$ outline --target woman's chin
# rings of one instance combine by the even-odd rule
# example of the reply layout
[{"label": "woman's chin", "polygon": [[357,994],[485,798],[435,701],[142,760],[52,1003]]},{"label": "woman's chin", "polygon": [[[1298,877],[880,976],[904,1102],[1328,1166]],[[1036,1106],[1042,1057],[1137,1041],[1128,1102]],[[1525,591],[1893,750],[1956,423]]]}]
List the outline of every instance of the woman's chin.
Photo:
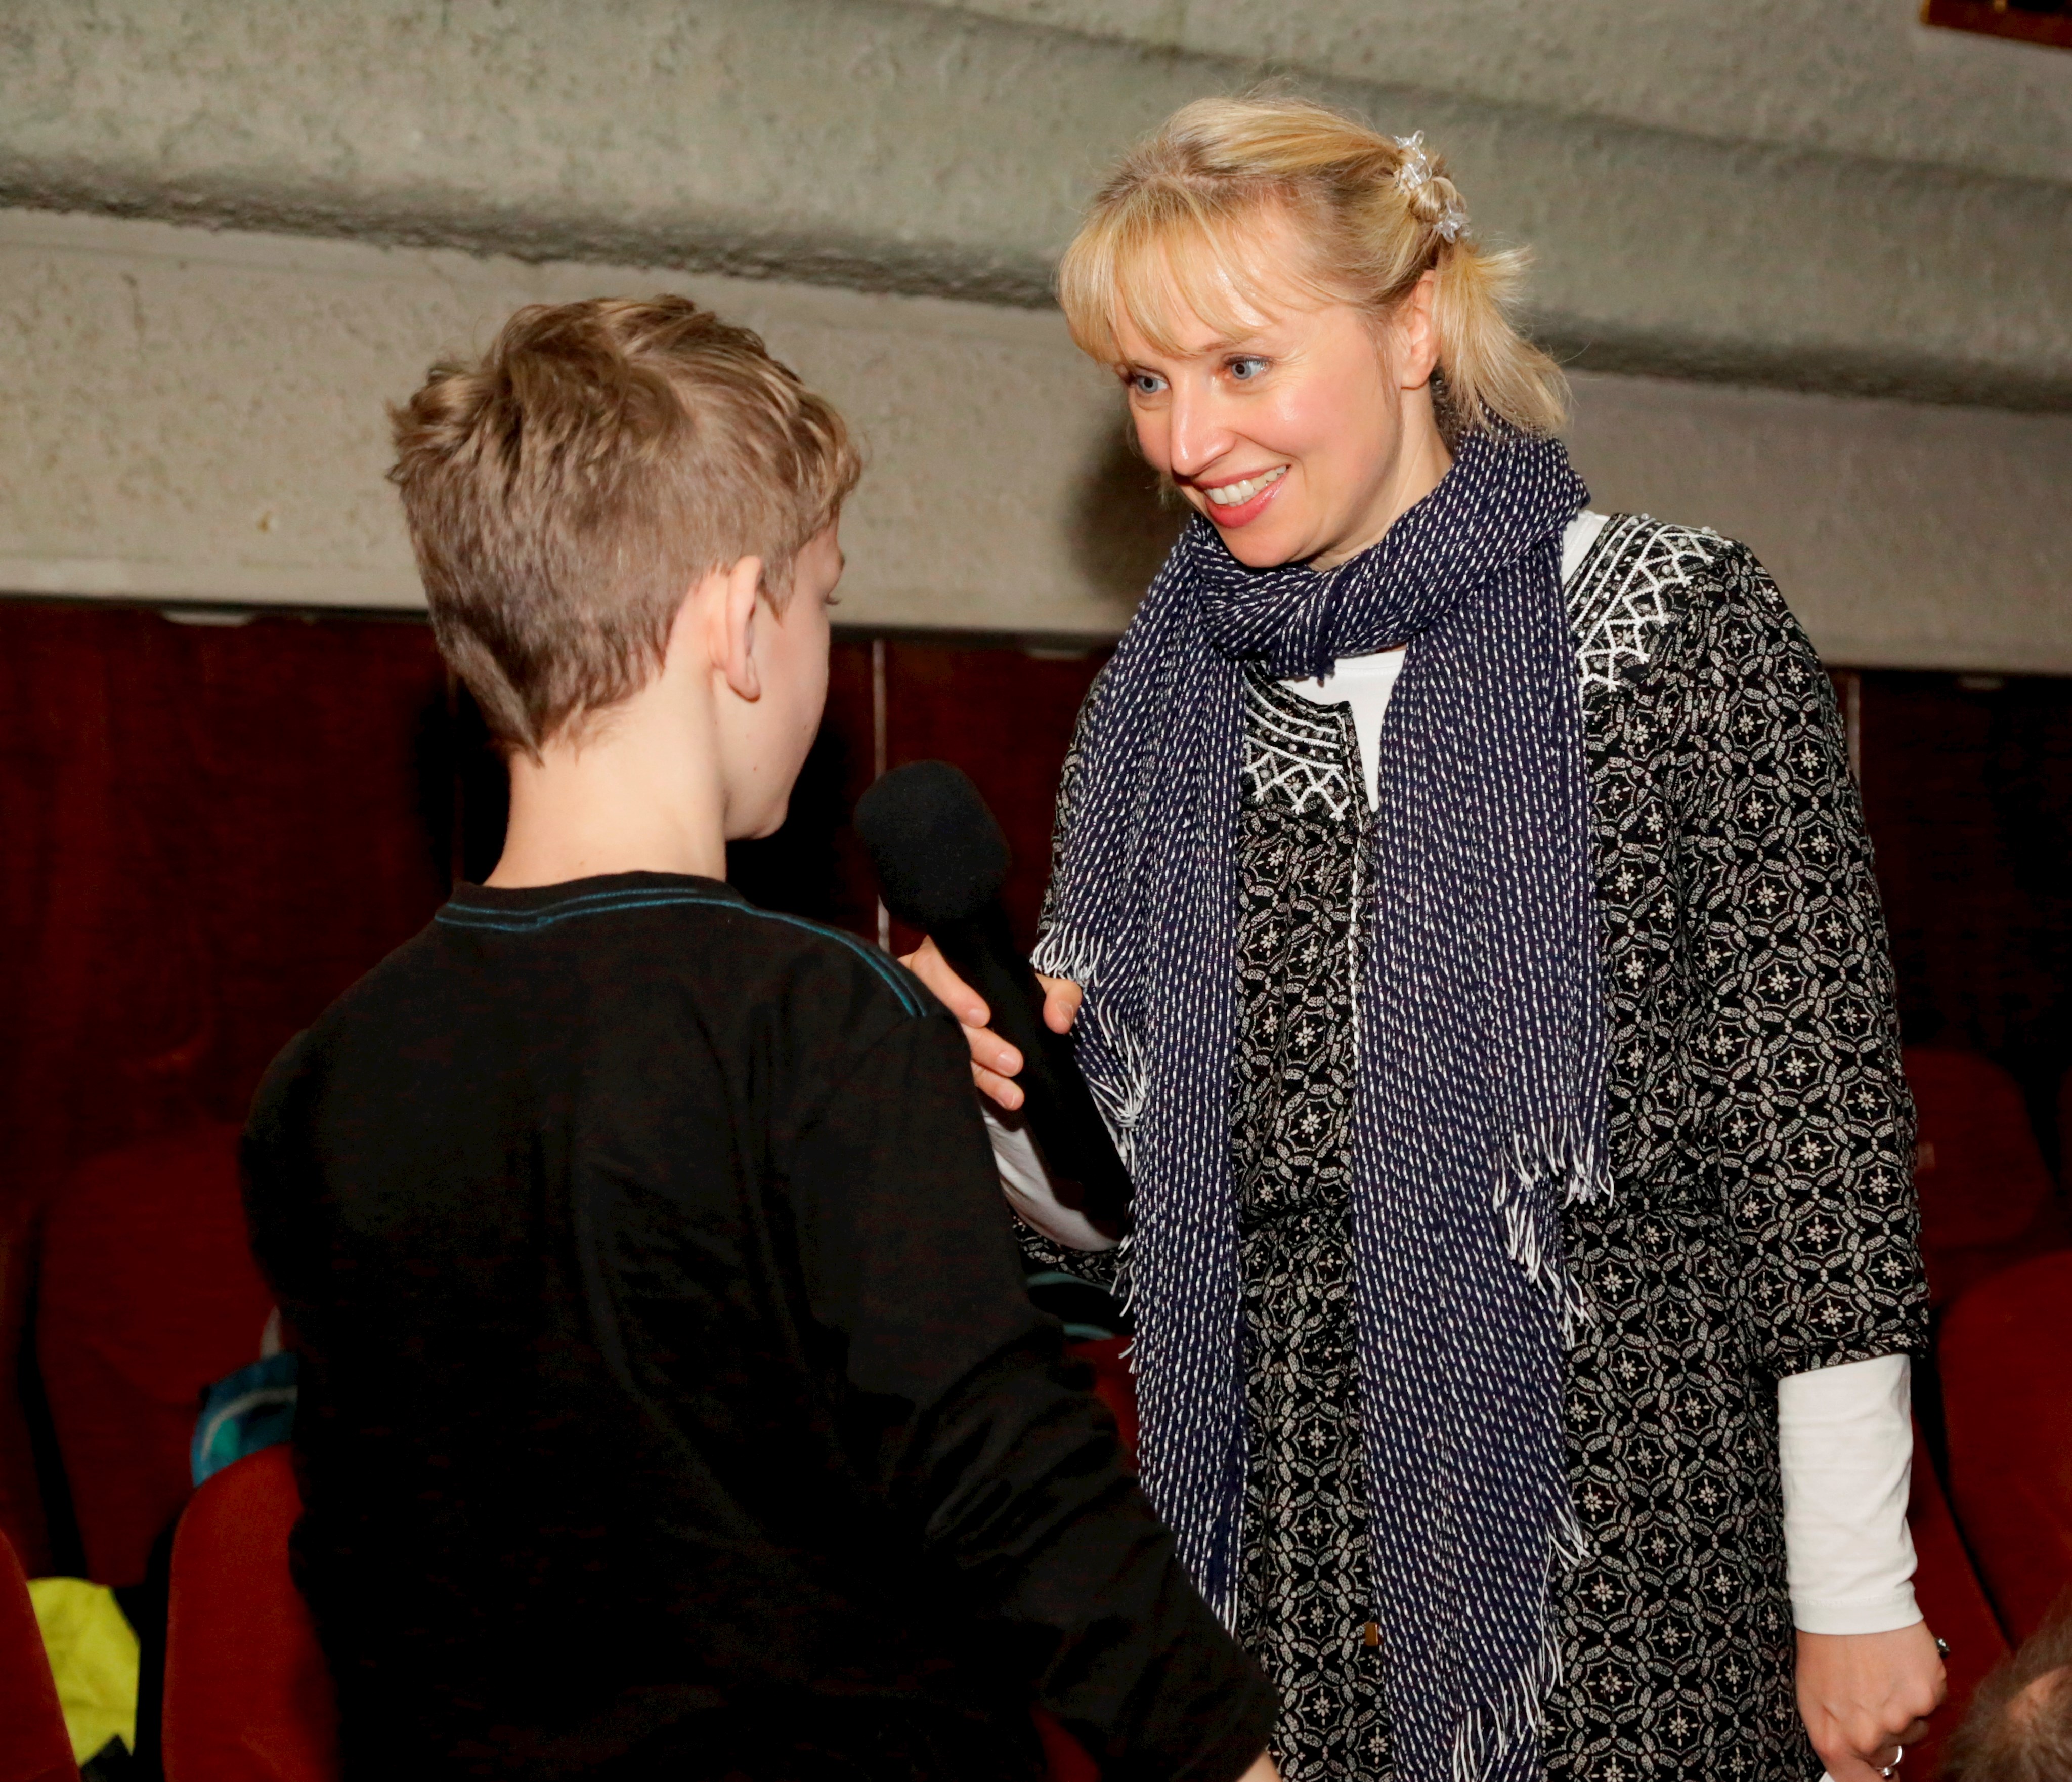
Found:
[{"label": "woman's chin", "polygon": [[1255,525],[1235,529],[1219,529],[1222,540],[1232,557],[1248,567],[1256,569],[1273,568],[1296,559],[1300,546],[1289,528]]}]

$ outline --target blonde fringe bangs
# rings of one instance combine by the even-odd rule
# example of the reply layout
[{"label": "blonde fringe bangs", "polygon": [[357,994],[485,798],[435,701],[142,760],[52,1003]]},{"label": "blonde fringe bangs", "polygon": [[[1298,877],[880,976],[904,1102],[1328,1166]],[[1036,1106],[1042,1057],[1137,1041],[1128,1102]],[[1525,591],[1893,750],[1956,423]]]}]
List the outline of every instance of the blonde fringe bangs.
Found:
[{"label": "blonde fringe bangs", "polygon": [[1161,352],[1178,353],[1190,321],[1207,325],[1220,340],[1240,339],[1292,307],[1305,308],[1348,300],[1349,294],[1318,280],[1302,254],[1289,263],[1269,264],[1264,251],[1277,218],[1295,203],[1293,194],[1256,191],[1241,205],[1211,202],[1182,187],[1143,187],[1110,216],[1090,224],[1060,263],[1059,296],[1074,341],[1090,357],[1110,368],[1122,364],[1117,324],[1122,321]]}]

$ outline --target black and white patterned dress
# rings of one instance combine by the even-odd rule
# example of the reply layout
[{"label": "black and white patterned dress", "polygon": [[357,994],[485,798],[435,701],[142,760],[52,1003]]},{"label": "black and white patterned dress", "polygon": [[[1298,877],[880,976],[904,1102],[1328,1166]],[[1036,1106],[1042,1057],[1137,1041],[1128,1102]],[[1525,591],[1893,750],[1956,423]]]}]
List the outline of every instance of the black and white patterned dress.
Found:
[{"label": "black and white patterned dress", "polygon": [[[1926,1313],[1910,1183],[1913,1116],[1901,1078],[1889,954],[1858,801],[1827,677],[1766,573],[1744,548],[1711,534],[1626,516],[1607,522],[1565,589],[1584,696],[1608,1019],[1613,1199],[1564,1214],[1571,1268],[1596,1307],[1568,1356],[1567,1454],[1572,1492],[1590,1549],[1554,1591],[1564,1674],[1548,1703],[1545,1765],[1552,1782],[1808,1782],[1821,1772],[1796,1714],[1777,1449],[1778,1377],[1922,1346]],[[1251,1442],[1239,1633],[1285,1698],[1275,1752],[1289,1782],[1390,1776],[1381,1652],[1365,1643],[1368,1572],[1349,1239],[1350,1111],[1356,1072],[1352,991],[1371,825],[1349,710],[1314,704],[1256,673],[1248,675],[1239,870],[1240,1019],[1232,1119]],[[1075,1257],[1025,1233],[1031,1253],[1110,1285],[1128,1257]]]}]

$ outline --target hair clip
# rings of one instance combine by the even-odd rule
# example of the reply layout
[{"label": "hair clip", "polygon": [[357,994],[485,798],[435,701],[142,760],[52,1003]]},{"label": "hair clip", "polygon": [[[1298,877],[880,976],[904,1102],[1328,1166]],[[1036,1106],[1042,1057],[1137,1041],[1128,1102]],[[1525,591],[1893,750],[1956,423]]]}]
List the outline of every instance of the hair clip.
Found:
[{"label": "hair clip", "polygon": [[[1412,208],[1422,216],[1420,201],[1435,179],[1420,130],[1408,136],[1392,138],[1403,154],[1394,181]],[[1449,181],[1441,214],[1435,219],[1425,219],[1436,233],[1450,244],[1457,241],[1467,225],[1468,216]]]}]

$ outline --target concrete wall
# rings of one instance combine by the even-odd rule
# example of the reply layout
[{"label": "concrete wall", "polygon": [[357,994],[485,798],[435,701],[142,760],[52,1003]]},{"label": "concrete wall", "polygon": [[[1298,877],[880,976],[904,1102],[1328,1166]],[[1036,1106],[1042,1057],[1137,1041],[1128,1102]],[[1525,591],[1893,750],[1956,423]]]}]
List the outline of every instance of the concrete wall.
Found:
[{"label": "concrete wall", "polygon": [[1166,0],[989,0],[980,7],[809,0],[6,0],[0,45],[0,204],[110,212],[576,260],[631,261],[1039,305],[1052,261],[1098,169],[1118,146],[1189,97],[1244,86],[1271,65],[1400,130],[1421,126],[1449,154],[1482,230],[1536,245],[1538,319],[1547,337],[1594,369],[1663,372],[2031,407],[2072,407],[2072,175],[2066,171],[2068,83],[2049,52],[1920,33],[1901,0],[1693,6],[1688,0],[1597,0],[1559,8],[1517,0],[1285,0],[1272,8]]},{"label": "concrete wall", "polygon": [[1702,6],[1678,0],[1289,0],[1271,6],[1212,0],[932,0],[948,10],[1206,56],[1255,59],[1327,77],[1406,86],[1734,142],[1763,142],[1875,159],[2072,182],[2072,58],[2021,44],[1922,26],[1920,0],[1747,0]]},{"label": "concrete wall", "polygon": [[[477,345],[520,302],[680,288],[752,324],[860,426],[873,462],[846,525],[845,623],[1067,636],[1108,636],[1121,625],[1173,528],[1123,442],[1117,397],[1071,348],[1055,311],[615,265],[550,262],[18,211],[0,217],[0,591],[231,605],[250,603],[410,607],[421,599],[388,488],[383,404],[409,392],[433,357]],[[1585,374],[1572,444],[1601,504],[1709,525],[1748,541],[1766,558],[1831,661],[1856,664],[2072,673],[2072,418]]]},{"label": "concrete wall", "polygon": [[849,524],[853,622],[1090,636],[1118,628],[1173,527],[1123,443],[1112,393],[1071,350],[1046,294],[1050,267],[1100,168],[1119,146],[1188,98],[1277,76],[1431,138],[1449,154],[1482,234],[1536,246],[1535,325],[1581,369],[1574,451],[1603,503],[1717,525],[1764,554],[1831,656],[1856,663],[2072,671],[2072,56],[1923,29],[1913,0],[0,0],[0,592],[405,607],[418,597],[387,488],[383,414],[437,353],[472,346],[521,301],[681,287],[754,324],[857,421],[874,459]]}]

